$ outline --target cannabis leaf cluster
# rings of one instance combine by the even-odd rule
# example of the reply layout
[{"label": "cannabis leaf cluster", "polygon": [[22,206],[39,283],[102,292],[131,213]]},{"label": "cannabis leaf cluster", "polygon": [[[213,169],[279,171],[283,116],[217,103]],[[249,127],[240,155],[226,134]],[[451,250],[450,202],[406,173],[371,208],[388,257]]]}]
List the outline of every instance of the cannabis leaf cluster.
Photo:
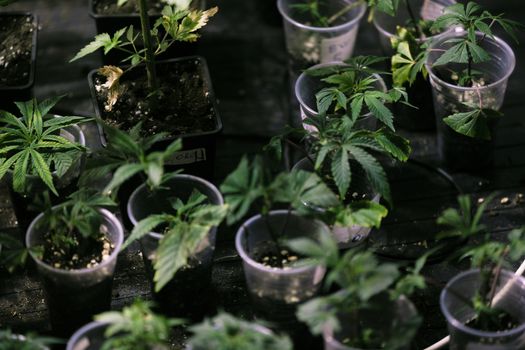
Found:
[{"label": "cannabis leaf cluster", "polygon": [[169,349],[169,338],[171,334],[171,327],[181,325],[185,322],[178,319],[170,319],[163,316],[155,314],[151,309],[151,303],[137,299],[132,305],[124,307],[122,311],[112,311],[103,313],[95,316],[96,321],[109,323],[104,335],[106,339],[102,345],[101,350],[108,350],[115,349],[124,350]]},{"label": "cannabis leaf cluster", "polygon": [[194,255],[199,245],[213,227],[219,225],[227,214],[227,205],[218,205],[206,204],[207,197],[195,189],[185,203],[179,198],[169,198],[172,211],[163,213],[150,215],[136,224],[131,234],[125,242],[121,249],[125,249],[128,245],[160,227],[164,228],[163,235],[159,243],[154,259],[155,277],[154,275],[155,291],[159,291],[171,280],[177,271],[187,265],[192,255]]},{"label": "cannabis leaf cluster", "polygon": [[88,120],[83,117],[70,116],[66,117],[47,115],[52,107],[59,101],[60,97],[45,100],[39,103],[35,99],[25,102],[15,102],[21,114],[20,119],[7,111],[0,111],[0,179],[4,177],[8,171],[12,172],[12,180],[13,188],[16,192],[25,193],[29,190],[28,176],[37,176],[54,194],[58,195],[53,178],[53,171],[57,178],[64,176],[85,150],[83,146],[63,136],[60,131],[69,126]]},{"label": "cannabis leaf cluster", "polygon": [[[457,237],[466,239],[476,237],[479,243],[470,242],[468,246],[457,252],[461,259],[469,259],[471,267],[479,269],[480,273],[480,281],[478,289],[472,300],[465,300],[475,312],[474,327],[485,330],[504,329],[508,326],[501,323],[506,313],[492,306],[501,270],[511,262],[520,260],[525,253],[525,228],[514,229],[509,233],[507,242],[494,241],[484,225],[480,222],[487,207],[495,195],[490,196],[474,210],[470,196],[464,195],[458,197],[459,209],[451,208],[446,209],[437,220],[437,223],[447,227],[440,237]],[[452,294],[461,296],[460,291],[450,290]]]},{"label": "cannabis leaf cluster", "polygon": [[194,350],[216,349],[217,350],[243,350],[247,349],[254,350],[264,350],[268,349],[277,350],[292,350],[292,345],[291,341],[287,336],[283,336],[269,333],[267,329],[261,330],[257,324],[247,322],[236,318],[226,313],[221,313],[212,319],[207,319],[202,323],[191,327],[191,331],[195,334],[190,338],[189,343]]},{"label": "cannabis leaf cluster", "polygon": [[332,237],[328,235],[320,236],[319,243],[305,237],[288,241],[289,248],[311,259],[304,260],[310,264],[326,266],[329,270],[325,280],[326,290],[335,286],[340,288],[337,292],[313,299],[300,306],[297,314],[299,319],[307,323],[314,334],[320,334],[328,327],[336,333],[343,328],[339,317],[348,317],[351,321],[345,325],[352,328],[349,334],[344,334],[344,338],[349,338],[349,343],[344,344],[360,348],[374,348],[397,349],[407,345],[415,334],[420,322],[420,317],[411,317],[409,321],[393,320],[390,325],[391,329],[375,329],[363,322],[361,318],[362,314],[395,302],[403,296],[408,296],[416,290],[425,288],[424,278],[419,274],[426,260],[426,255],[419,259],[413,267],[406,268],[406,274],[401,274],[397,265],[390,263],[380,263],[372,253],[355,250],[350,250],[343,254],[339,250],[336,243]]},{"label": "cannabis leaf cluster", "polygon": [[35,334],[31,333],[23,336],[18,334],[14,334],[10,329],[0,329],[0,348],[3,350],[41,350],[52,344],[58,344],[62,342],[59,339],[39,336]]}]

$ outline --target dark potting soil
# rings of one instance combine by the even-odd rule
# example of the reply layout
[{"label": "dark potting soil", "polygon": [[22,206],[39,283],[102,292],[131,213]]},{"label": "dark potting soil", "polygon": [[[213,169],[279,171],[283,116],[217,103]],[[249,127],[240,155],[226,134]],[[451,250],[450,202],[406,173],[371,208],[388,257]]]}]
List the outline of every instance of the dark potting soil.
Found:
[{"label": "dark potting soil", "polygon": [[55,268],[66,270],[71,270],[95,267],[110,256],[115,247],[102,231],[98,237],[85,239],[77,231],[69,236],[75,243],[75,248],[67,250],[59,247],[53,243],[49,234],[45,235],[43,262]]},{"label": "dark potting soil", "polygon": [[[128,0],[127,3],[121,6],[117,6],[117,0],[94,0],[94,12],[98,14],[105,15],[117,15],[138,13],[138,4],[136,0]],[[162,9],[166,5],[160,0],[149,0],[148,2],[150,15],[160,14]]]},{"label": "dark potting soil", "polygon": [[129,130],[139,122],[143,121],[142,134],[149,135],[161,132],[167,132],[172,136],[211,131],[217,129],[213,106],[202,73],[203,69],[199,60],[188,60],[162,64],[157,64],[157,74],[159,81],[159,93],[148,98],[146,70],[142,67],[138,67],[122,76],[120,84],[123,88],[124,92],[110,111],[105,111],[103,106],[107,98],[108,89],[102,86],[105,82],[105,77],[99,75],[95,76],[95,85],[102,117],[108,124],[116,126],[123,130]]},{"label": "dark potting soil", "polygon": [[29,84],[33,33],[36,29],[32,16],[22,16],[18,15],[14,16],[2,15],[0,18],[0,86],[20,86]]},{"label": "dark potting soil", "polygon": [[275,243],[270,241],[268,241],[259,244],[253,251],[252,255],[252,259],[266,267],[278,269],[289,269],[293,267],[297,262],[299,260],[304,257],[289,250],[281,247],[277,247]]}]

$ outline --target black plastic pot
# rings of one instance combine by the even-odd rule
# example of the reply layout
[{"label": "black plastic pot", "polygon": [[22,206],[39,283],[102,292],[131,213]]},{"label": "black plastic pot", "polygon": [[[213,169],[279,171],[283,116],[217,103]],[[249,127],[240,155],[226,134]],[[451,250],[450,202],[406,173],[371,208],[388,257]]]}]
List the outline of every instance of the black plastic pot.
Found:
[{"label": "black plastic pot", "polygon": [[[210,294],[210,287],[213,257],[216,237],[216,230],[214,226],[210,231],[207,237],[199,245],[195,254],[191,257],[187,266],[176,272],[174,278],[159,292],[155,292],[153,279],[154,275],[153,258],[162,234],[151,232],[140,240],[143,257],[153,296],[159,307],[159,311],[174,316],[188,317],[194,320],[200,320],[211,307],[212,298]],[[150,193],[145,183],[134,191],[129,200],[127,209],[130,220],[135,225],[141,220],[153,214],[159,214],[173,211],[169,202],[170,198],[176,197],[186,201],[195,188],[207,197],[210,204],[219,205],[223,204],[223,198],[219,191],[214,185],[203,179],[189,175],[177,175],[165,184],[165,188]]]},{"label": "black plastic pot", "polygon": [[[222,121],[219,115],[216,101],[207,64],[204,58],[197,56],[186,57],[157,62],[157,66],[162,65],[176,65],[180,62],[191,60],[195,60],[199,62],[200,72],[204,82],[205,88],[208,93],[208,97],[212,105],[213,111],[215,118],[215,128],[211,131],[178,135],[173,136],[157,143],[153,146],[154,150],[163,150],[174,140],[178,138],[182,139],[183,147],[182,151],[176,153],[169,161],[165,163],[168,171],[184,170],[184,173],[202,177],[209,180],[213,180],[217,135],[222,131]],[[89,73],[88,78],[93,102],[96,114],[100,119],[104,119],[103,113],[104,109],[102,102],[98,101],[94,81],[94,77],[98,70],[94,70]],[[103,130],[100,126],[101,144],[107,145]]]},{"label": "black plastic pot", "polygon": [[[89,16],[94,19],[96,27],[97,34],[108,33],[112,35],[117,31],[125,27],[133,26],[137,31],[141,29],[140,17],[138,13],[128,14],[111,14],[113,15],[100,14],[95,11],[96,0],[89,0]],[[197,54],[198,41],[192,43],[186,42],[178,42],[172,45],[166,52],[161,55],[162,59],[192,55]],[[104,64],[113,65],[119,64],[124,59],[128,56],[124,53],[117,50],[113,50],[106,55],[102,54],[102,59]],[[149,15],[151,27],[161,15]]]},{"label": "black plastic pot", "polygon": [[[27,185],[27,189],[26,193],[21,193],[15,192],[12,186],[12,172],[8,171],[6,178],[14,211],[18,222],[18,226],[21,234],[24,234],[32,220],[40,213],[42,208],[37,208],[35,199],[37,195],[45,191],[47,187],[38,176],[31,175],[26,177]],[[51,200],[52,204],[57,204],[64,201],[69,195],[77,190],[77,181],[83,165],[84,157],[81,157],[70,169],[65,175],[59,178],[53,173],[53,181],[59,195],[55,196],[50,191]],[[79,126],[75,125],[63,129],[66,134],[62,135],[83,146],[86,145],[84,134]]]},{"label": "black plastic pot", "polygon": [[[110,309],[112,282],[118,254],[123,241],[124,235],[122,225],[114,215],[107,210],[99,209],[104,217],[104,225],[107,230],[108,238],[115,248],[108,259],[103,261],[95,267],[72,270],[65,270],[56,268],[45,263],[36,256],[34,252],[30,252],[31,256],[36,263],[39,274],[42,280],[53,333],[63,337],[68,336],[74,331],[83,325],[91,321],[93,316]],[[27,230],[26,243],[28,248],[35,247],[43,244],[43,231],[38,225],[44,214],[40,214],[31,224]]]},{"label": "black plastic pot", "polygon": [[25,101],[30,100],[33,96],[33,89],[35,77],[35,73],[37,49],[38,18],[34,14],[26,12],[6,12],[0,13],[0,17],[13,16],[20,16],[18,17],[28,16],[32,19],[34,28],[32,38],[31,62],[28,74],[28,80],[26,84],[17,86],[4,86],[0,85],[0,110],[6,110],[10,112],[15,113],[17,109],[13,102],[18,101]]}]

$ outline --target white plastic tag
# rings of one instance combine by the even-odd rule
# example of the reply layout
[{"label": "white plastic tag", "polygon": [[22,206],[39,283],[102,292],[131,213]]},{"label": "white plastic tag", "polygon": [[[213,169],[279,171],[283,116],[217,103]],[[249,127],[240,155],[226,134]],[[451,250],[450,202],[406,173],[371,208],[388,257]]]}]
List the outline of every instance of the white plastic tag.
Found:
[{"label": "white plastic tag", "polygon": [[174,153],[172,156],[165,160],[165,164],[170,165],[176,165],[189,164],[204,161],[206,160],[206,150],[203,148],[199,148],[197,149],[193,149]]}]

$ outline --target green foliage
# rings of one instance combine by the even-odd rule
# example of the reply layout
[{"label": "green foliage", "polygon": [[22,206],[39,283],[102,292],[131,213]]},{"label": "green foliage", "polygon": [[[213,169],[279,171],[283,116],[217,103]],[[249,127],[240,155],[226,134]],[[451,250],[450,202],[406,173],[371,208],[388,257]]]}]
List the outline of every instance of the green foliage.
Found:
[{"label": "green foliage", "polygon": [[108,140],[107,146],[99,151],[94,158],[88,160],[85,171],[83,173],[79,183],[86,185],[97,179],[103,178],[106,174],[114,172],[112,179],[106,186],[103,191],[104,194],[108,195],[117,193],[120,186],[135,175],[140,175],[145,177],[148,185],[151,189],[159,187],[162,182],[175,174],[165,174],[164,169],[165,162],[178,151],[183,147],[180,139],[175,140],[163,151],[154,151],[152,150],[155,143],[164,139],[167,137],[167,133],[159,133],[149,136],[141,136],[141,122],[128,132],[125,132],[111,126],[103,124]]},{"label": "green foliage", "polygon": [[207,197],[195,189],[185,203],[179,198],[170,199],[173,212],[151,215],[137,223],[121,249],[125,249],[130,243],[143,237],[158,227],[165,227],[162,238],[157,249],[154,260],[155,278],[155,291],[160,291],[173,277],[177,271],[187,265],[191,256],[195,254],[197,248],[213,227],[219,225],[227,213],[227,206],[206,204]]},{"label": "green foliage", "polygon": [[487,140],[491,140],[491,134],[489,124],[492,120],[496,119],[502,116],[500,112],[492,109],[480,108],[475,106],[471,106],[472,109],[466,112],[455,113],[443,119],[444,123],[460,134],[474,138],[478,138]]},{"label": "green foliage", "polygon": [[401,101],[407,102],[407,96],[402,88],[395,88],[385,92],[378,88],[379,77],[371,74],[379,72],[369,66],[385,59],[373,56],[358,56],[345,61],[345,65],[327,68],[309,68],[306,73],[320,78],[328,86],[316,93],[317,111],[320,115],[335,115],[339,117],[348,116],[354,123],[369,112],[380,121],[394,131],[393,114],[384,104]]},{"label": "green foliage", "polygon": [[348,316],[356,322],[352,324],[355,329],[351,333],[350,345],[361,348],[376,348],[397,349],[407,345],[415,334],[420,321],[418,317],[413,318],[414,323],[406,324],[396,321],[392,323],[393,327],[404,327],[404,332],[384,332],[388,339],[382,339],[380,334],[369,336],[377,331],[369,328],[359,322],[359,313],[378,307],[377,303],[387,297],[387,301],[394,302],[402,295],[409,295],[417,289],[425,288],[425,282],[420,272],[426,260],[426,255],[419,259],[413,267],[407,269],[408,275],[401,275],[396,264],[388,263],[379,263],[372,253],[350,250],[341,255],[335,242],[331,236],[321,236],[319,242],[304,238],[292,240],[288,242],[289,247],[294,251],[311,259],[306,260],[309,264],[326,266],[330,271],[327,275],[325,281],[327,290],[334,284],[342,289],[338,292],[313,299],[300,306],[297,315],[299,319],[307,323],[314,334],[320,334],[327,326],[337,331],[341,329],[340,319],[341,315]]},{"label": "green foliage", "polygon": [[18,0],[0,0],[0,7],[3,7],[8,5],[17,1]]},{"label": "green foliage", "polygon": [[419,44],[412,32],[403,27],[398,27],[396,35],[391,39],[394,50],[396,50],[396,54],[392,56],[391,61],[394,86],[398,86],[399,87],[413,84],[420,73],[425,78],[427,77],[428,73],[425,67],[425,62],[428,55],[424,45]]},{"label": "green foliage", "polygon": [[27,259],[29,250],[25,248],[24,244],[18,239],[8,234],[0,233],[0,269],[4,268],[10,273],[14,272],[18,267],[23,267]]},{"label": "green foliage", "polygon": [[[446,8],[444,14],[436,19],[432,28],[437,30],[454,26],[462,26],[466,31],[466,35],[461,38],[454,38],[446,41],[455,44],[443,53],[443,55],[433,64],[436,66],[451,63],[468,63],[468,64],[484,62],[490,60],[490,56],[480,45],[486,36],[493,38],[492,27],[497,24],[510,35],[515,38],[514,32],[519,23],[506,19],[502,18],[503,14],[493,15],[487,11],[483,11],[479,5],[473,2],[469,2],[466,4],[457,3]],[[483,36],[480,40],[476,37],[476,31],[482,32]]]},{"label": "green foliage", "polygon": [[33,333],[29,333],[24,336],[12,333],[11,329],[0,329],[0,350],[41,350],[47,348],[47,346],[54,344],[59,344],[63,342],[58,339],[49,337],[40,337]]},{"label": "green foliage", "polygon": [[31,175],[38,176],[47,187],[56,195],[58,194],[53,181],[53,170],[57,177],[62,177],[69,169],[85,150],[82,146],[58,134],[61,130],[72,125],[87,121],[85,117],[76,117],[72,116],[64,117],[59,116],[55,117],[48,116],[49,111],[61,99],[58,97],[45,100],[39,103],[34,99],[30,101],[15,103],[20,111],[22,117],[18,118],[7,111],[0,111],[0,180],[8,171],[12,171],[12,181],[13,187],[16,192],[24,193],[28,190],[27,185],[27,177]]},{"label": "green foliage", "polygon": [[213,349],[216,350],[265,350],[269,349],[276,350],[292,350],[292,345],[291,341],[286,335],[276,335],[258,331],[257,324],[247,322],[236,318],[226,313],[221,313],[212,319],[208,319],[200,324],[191,327],[191,331],[195,334],[189,339],[189,345],[195,350]]},{"label": "green foliage", "polygon": [[121,312],[114,311],[106,312],[95,316],[96,321],[110,323],[105,332],[106,339],[102,345],[101,350],[110,350],[114,349],[125,350],[169,349],[169,339],[172,326],[182,325],[184,321],[177,319],[170,319],[152,312],[150,303],[138,299],[131,305],[123,308]]},{"label": "green foliage", "polygon": [[101,228],[104,218],[99,209],[105,207],[112,207],[116,205],[109,197],[101,195],[98,193],[84,188],[70,195],[66,201],[53,208],[49,203],[39,224],[39,229],[46,234],[54,251],[63,251],[65,256],[71,256],[88,241],[97,239],[101,233]]},{"label": "green foliage", "polygon": [[[479,242],[470,244],[458,252],[461,259],[469,258],[471,268],[478,268],[480,272],[480,282],[476,294],[470,302],[476,314],[474,326],[479,329],[492,329],[501,330],[506,329],[507,324],[502,324],[502,318],[505,314],[500,310],[492,306],[496,288],[501,270],[510,261],[520,260],[525,254],[525,227],[513,230],[509,233],[507,242],[494,241],[484,225],[479,223],[486,207],[495,196],[491,195],[481,203],[473,215],[470,196],[458,196],[459,209],[447,208],[438,219],[437,223],[448,226],[449,230],[444,232],[443,237],[456,237],[469,238],[476,236]],[[459,293],[452,290],[451,293]]]}]

